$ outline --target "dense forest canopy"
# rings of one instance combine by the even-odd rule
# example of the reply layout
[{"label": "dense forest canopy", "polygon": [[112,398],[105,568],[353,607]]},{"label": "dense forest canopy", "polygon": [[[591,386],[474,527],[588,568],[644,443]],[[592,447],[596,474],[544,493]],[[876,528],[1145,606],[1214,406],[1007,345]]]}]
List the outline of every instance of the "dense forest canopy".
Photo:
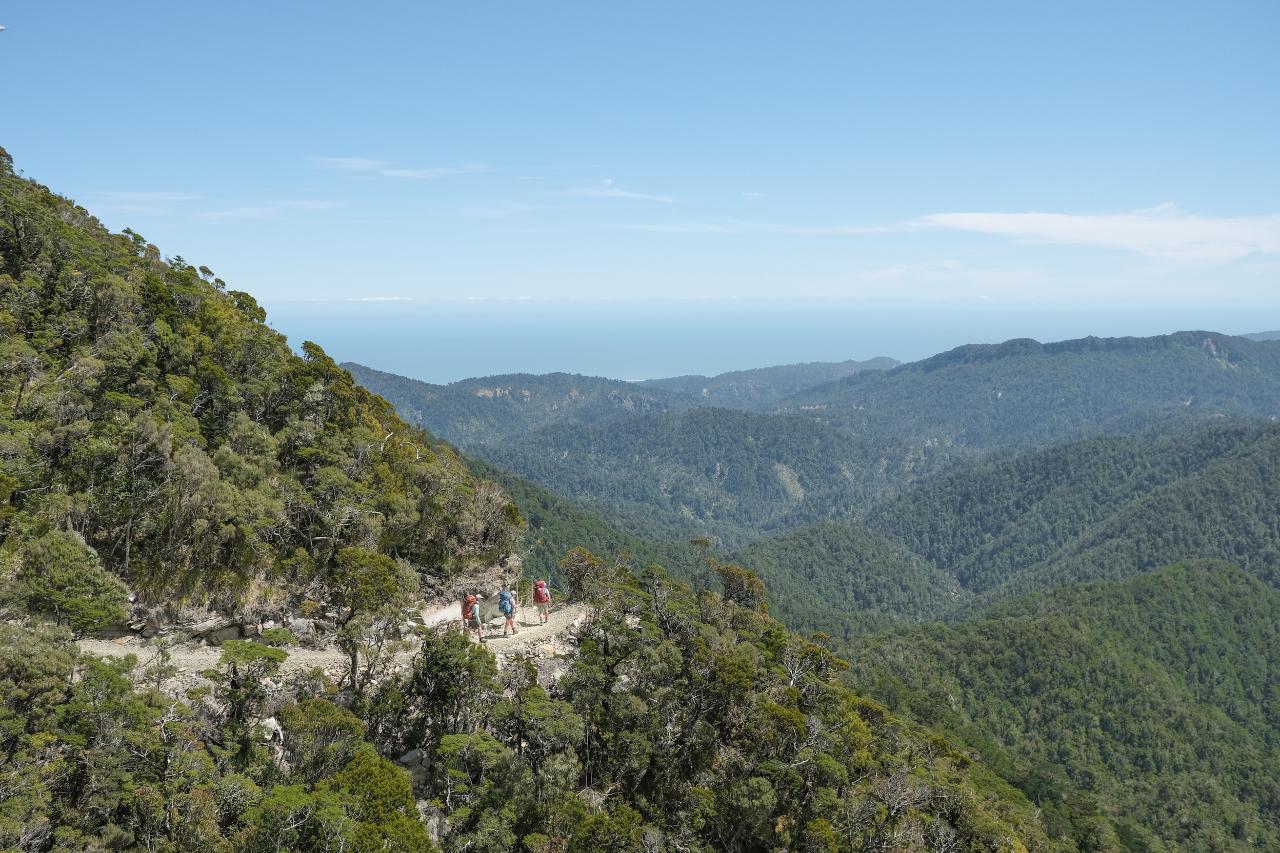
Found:
[{"label": "dense forest canopy", "polygon": [[987,600],[1082,580],[1124,577],[1187,558],[1216,557],[1231,561],[1280,586],[1280,424],[1217,418],[1201,426],[1081,441],[962,468],[910,489],[872,509],[865,521],[870,528],[900,543]]},{"label": "dense forest canopy", "polygon": [[1115,824],[1117,841],[1135,850],[1262,850],[1280,845],[1280,592],[1224,562],[1197,562],[1146,573],[1126,581],[1073,586],[1012,601],[961,624],[908,627],[862,640],[852,660],[851,683],[886,702],[890,708],[942,729],[976,749],[1043,807],[1052,832],[1080,836],[1082,828],[1093,833],[1095,809]]}]

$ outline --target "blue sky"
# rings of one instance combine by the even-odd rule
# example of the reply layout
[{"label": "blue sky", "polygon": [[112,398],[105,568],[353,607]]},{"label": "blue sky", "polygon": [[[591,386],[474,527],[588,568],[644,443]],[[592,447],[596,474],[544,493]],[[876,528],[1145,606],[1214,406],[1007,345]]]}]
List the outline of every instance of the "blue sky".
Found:
[{"label": "blue sky", "polygon": [[0,139],[22,170],[86,205],[114,229],[128,226],[275,306],[356,299],[597,301],[676,300],[837,301],[843,305],[917,307],[924,311],[1021,306],[1028,312],[1183,311],[1168,322],[1229,310],[1250,328],[1280,324],[1280,3],[485,3],[95,2],[0,0],[0,78],[5,80]]}]

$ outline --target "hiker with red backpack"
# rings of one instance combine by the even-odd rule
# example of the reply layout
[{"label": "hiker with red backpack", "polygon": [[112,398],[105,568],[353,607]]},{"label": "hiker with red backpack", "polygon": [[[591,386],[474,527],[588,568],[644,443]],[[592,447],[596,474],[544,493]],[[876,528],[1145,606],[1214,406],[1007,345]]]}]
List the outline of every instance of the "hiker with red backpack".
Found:
[{"label": "hiker with red backpack", "polygon": [[473,630],[480,643],[484,641],[478,596],[474,594],[468,594],[461,604],[464,633],[469,635]]},{"label": "hiker with red backpack", "polygon": [[551,599],[550,589],[545,579],[540,579],[534,582],[533,591],[533,600],[537,608],[539,616],[539,624],[545,624],[549,619],[549,615]]}]

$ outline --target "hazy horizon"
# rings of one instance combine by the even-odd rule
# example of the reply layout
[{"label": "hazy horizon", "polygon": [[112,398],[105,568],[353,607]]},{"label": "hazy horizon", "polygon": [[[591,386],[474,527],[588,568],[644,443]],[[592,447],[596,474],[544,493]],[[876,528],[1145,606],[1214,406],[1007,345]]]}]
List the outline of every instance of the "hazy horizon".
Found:
[{"label": "hazy horizon", "polygon": [[562,372],[638,381],[688,374],[712,375],[731,371],[816,361],[864,360],[885,356],[907,363],[969,343],[996,343],[1015,338],[1032,338],[1045,342],[1083,337],[1148,336],[1192,329],[1246,335],[1280,327],[1280,313],[1267,321],[1249,310],[1226,308],[1207,313],[1168,307],[1104,316],[1085,310],[1030,311],[1017,308],[964,309],[946,305],[935,309],[831,301],[651,300],[630,302],[478,301],[285,301],[266,304],[270,324],[287,335],[296,349],[304,339],[318,342],[332,358],[434,383],[501,374]]}]

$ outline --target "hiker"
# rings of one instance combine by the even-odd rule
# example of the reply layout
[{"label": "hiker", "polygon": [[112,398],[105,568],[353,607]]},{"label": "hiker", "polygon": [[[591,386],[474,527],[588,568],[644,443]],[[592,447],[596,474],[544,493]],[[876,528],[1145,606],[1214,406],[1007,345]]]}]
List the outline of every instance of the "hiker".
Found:
[{"label": "hiker", "polygon": [[469,634],[473,631],[480,642],[484,642],[478,597],[474,594],[468,594],[462,603],[462,614],[464,633]]},{"label": "hiker", "polygon": [[498,605],[504,619],[503,636],[506,637],[509,629],[513,637],[518,631],[513,621],[517,610],[517,597],[514,589],[500,591]]},{"label": "hiker", "polygon": [[545,579],[539,579],[534,583],[533,594],[533,600],[537,608],[539,616],[539,624],[545,624],[549,619],[549,614],[551,598],[549,587]]}]

